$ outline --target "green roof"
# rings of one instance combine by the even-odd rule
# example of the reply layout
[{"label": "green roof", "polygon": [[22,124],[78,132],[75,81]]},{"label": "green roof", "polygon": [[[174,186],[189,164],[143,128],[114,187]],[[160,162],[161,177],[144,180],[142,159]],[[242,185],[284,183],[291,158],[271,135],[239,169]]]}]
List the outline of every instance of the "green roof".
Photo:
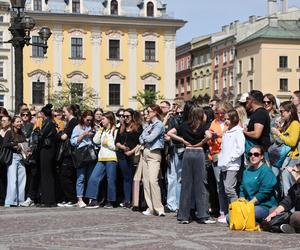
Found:
[{"label": "green roof", "polygon": [[263,38],[272,39],[283,39],[296,40],[300,40],[300,21],[296,20],[278,20],[278,24],[273,26],[268,25],[243,40],[238,44],[240,44],[251,41],[257,39]]}]

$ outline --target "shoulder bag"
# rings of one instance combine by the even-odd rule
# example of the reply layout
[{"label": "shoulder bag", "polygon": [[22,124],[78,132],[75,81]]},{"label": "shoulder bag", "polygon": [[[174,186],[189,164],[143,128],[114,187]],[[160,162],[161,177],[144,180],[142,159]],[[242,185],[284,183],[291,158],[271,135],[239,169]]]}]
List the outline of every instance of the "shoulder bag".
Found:
[{"label": "shoulder bag", "polygon": [[79,168],[84,167],[90,164],[91,164],[97,160],[97,155],[95,151],[94,146],[91,144],[90,144],[76,149],[72,151],[71,155],[75,168]]}]

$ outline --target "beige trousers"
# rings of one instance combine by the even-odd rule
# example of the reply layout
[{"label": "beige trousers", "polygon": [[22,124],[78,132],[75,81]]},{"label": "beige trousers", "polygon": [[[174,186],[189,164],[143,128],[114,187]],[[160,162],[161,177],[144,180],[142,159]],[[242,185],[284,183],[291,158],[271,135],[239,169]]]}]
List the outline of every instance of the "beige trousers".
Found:
[{"label": "beige trousers", "polygon": [[161,153],[159,149],[150,151],[151,150],[144,148],[141,159],[142,170],[144,193],[145,198],[148,208],[152,213],[156,212],[157,213],[164,212],[164,208],[161,202],[161,191],[158,182],[158,178],[160,170],[161,157]]}]

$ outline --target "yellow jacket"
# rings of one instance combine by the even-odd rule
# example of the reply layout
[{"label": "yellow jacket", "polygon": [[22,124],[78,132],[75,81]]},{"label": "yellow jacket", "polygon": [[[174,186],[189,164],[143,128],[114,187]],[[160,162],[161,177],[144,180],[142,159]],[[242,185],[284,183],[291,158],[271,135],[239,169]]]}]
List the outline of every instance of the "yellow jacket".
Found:
[{"label": "yellow jacket", "polygon": [[279,137],[284,143],[292,148],[288,155],[292,159],[298,159],[299,155],[299,153],[298,148],[297,148],[300,136],[300,123],[297,121],[293,121],[287,129],[279,135]]}]

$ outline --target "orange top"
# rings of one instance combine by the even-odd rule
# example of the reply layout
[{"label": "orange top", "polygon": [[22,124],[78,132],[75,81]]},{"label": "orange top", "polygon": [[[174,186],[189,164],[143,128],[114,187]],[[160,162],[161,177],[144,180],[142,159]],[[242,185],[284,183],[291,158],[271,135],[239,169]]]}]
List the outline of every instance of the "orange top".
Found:
[{"label": "orange top", "polygon": [[58,133],[59,132],[64,130],[65,125],[63,121],[59,119],[55,118],[53,119],[55,123],[56,123],[58,127],[57,128]]},{"label": "orange top", "polygon": [[217,133],[218,137],[219,138],[208,140],[209,150],[210,151],[209,156],[208,156],[210,160],[214,160],[216,156],[220,153],[221,149],[222,137],[223,133],[227,130],[228,127],[225,123],[223,131],[222,128],[218,119],[214,119],[209,129],[209,130],[214,133]]}]

